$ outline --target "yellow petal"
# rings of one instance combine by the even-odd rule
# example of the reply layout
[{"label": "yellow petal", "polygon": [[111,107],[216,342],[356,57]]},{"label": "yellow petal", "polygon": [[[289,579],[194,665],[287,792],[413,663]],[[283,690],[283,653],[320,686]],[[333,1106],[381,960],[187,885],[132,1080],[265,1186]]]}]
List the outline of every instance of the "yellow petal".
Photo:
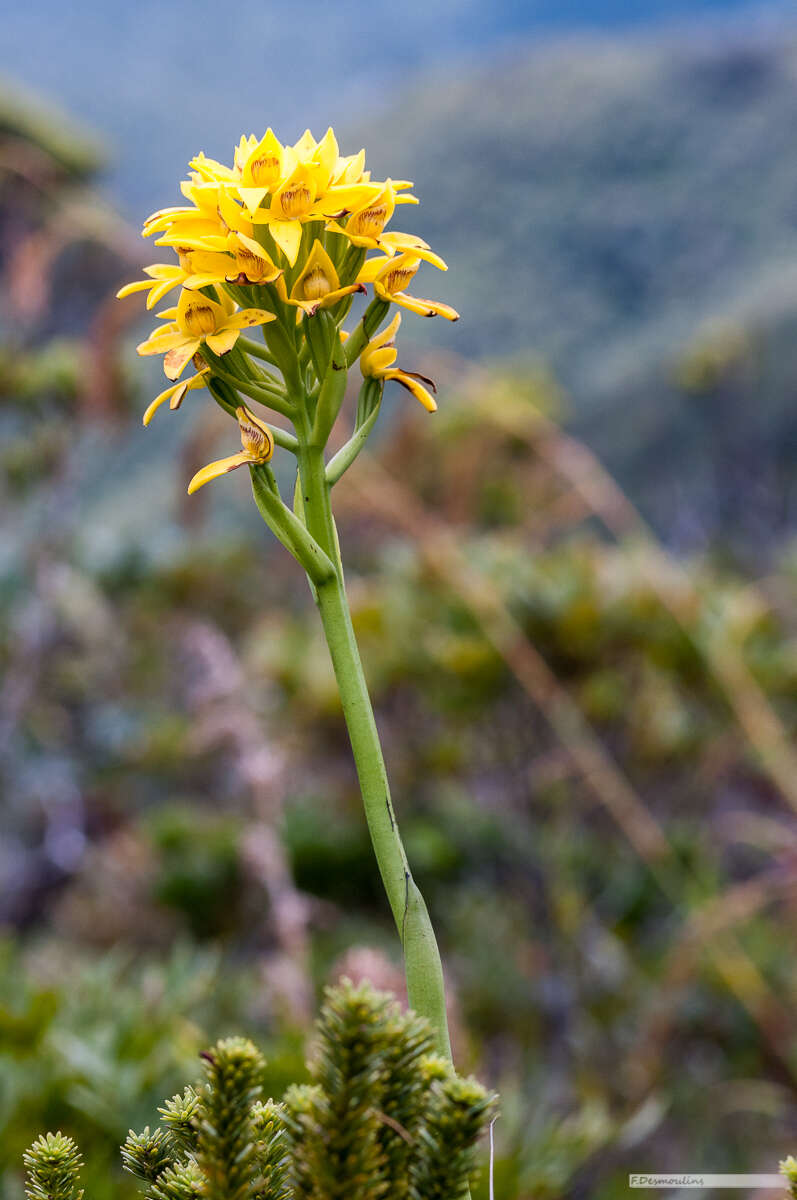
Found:
[{"label": "yellow petal", "polygon": [[184,278],[182,271],[180,276],[153,285],[146,302],[147,309],[151,309],[170,291],[175,287],[180,285]]},{"label": "yellow petal", "polygon": [[223,325],[225,329],[229,328],[238,330],[267,323],[276,319],[275,314],[258,308],[247,308],[239,311],[226,318]]},{"label": "yellow petal", "polygon": [[319,181],[323,190],[328,187],[339,156],[339,147],[331,126],[315,149],[314,157],[321,169],[322,174]]},{"label": "yellow petal", "polygon": [[448,270],[447,264],[441,257],[434,253],[423,239],[414,235],[393,231],[388,231],[380,236],[380,245],[391,254],[398,252],[410,254],[414,257],[427,261],[441,270]]},{"label": "yellow petal", "polygon": [[153,334],[144,342],[137,346],[137,353],[141,356],[149,356],[168,352],[182,345],[186,341],[184,333],[176,331],[159,332]]},{"label": "yellow petal", "polygon": [[193,355],[200,347],[200,339],[194,339],[186,342],[181,346],[175,347],[167,352],[164,359],[164,374],[171,380],[176,381]]},{"label": "yellow petal", "polygon": [[295,143],[293,148],[300,159],[309,159],[313,154],[316,148],[316,142],[311,132],[308,127],[304,132],[298,141]]},{"label": "yellow petal", "polygon": [[432,394],[420,381],[424,382],[434,389],[434,383],[426,377],[412,372],[406,372],[399,369],[391,369],[384,373],[385,380],[395,380],[404,386],[430,412],[435,412],[438,406]]},{"label": "yellow petal", "polygon": [[394,340],[398,332],[401,322],[401,313],[396,313],[387,327],[370,341],[367,348],[376,349],[385,346]]},{"label": "yellow petal", "polygon": [[180,389],[187,389],[187,381],[170,386],[163,391],[150,403],[143,416],[143,426],[148,426],[159,407],[165,402],[170,399],[173,394]]},{"label": "yellow petal", "polygon": [[294,266],[298,256],[302,234],[302,226],[300,221],[270,220],[267,225],[275,242],[285,255],[290,265]]},{"label": "yellow petal", "polygon": [[187,490],[189,495],[194,493],[207,483],[252,461],[252,456],[243,450],[236,454],[209,464],[196,473],[191,480]]},{"label": "yellow petal", "polygon": [[431,317],[439,315],[451,321],[457,321],[460,314],[452,307],[441,302],[412,297],[405,293],[390,293],[377,282],[374,286],[375,291],[383,300],[391,301],[416,314],[426,317]]},{"label": "yellow petal", "polygon": [[146,289],[150,289],[154,286],[152,280],[147,279],[145,280],[139,280],[125,285],[117,291],[116,298],[121,299],[138,292]]},{"label": "yellow petal", "polygon": [[391,261],[390,256],[379,256],[368,260],[364,263],[357,276],[358,282],[366,283],[373,282]]},{"label": "yellow petal", "polygon": [[216,354],[221,356],[229,352],[235,344],[240,334],[239,328],[230,328],[228,327],[206,337],[205,341],[209,348]]},{"label": "yellow petal", "polygon": [[268,188],[264,188],[244,187],[239,185],[237,191],[246,208],[250,213],[254,213],[259,207],[263,199],[268,193]]},{"label": "yellow petal", "polygon": [[361,371],[364,376],[381,376],[385,374],[386,369],[396,361],[397,353],[396,347],[385,346],[380,348],[374,348],[366,347],[361,356],[360,361]]}]

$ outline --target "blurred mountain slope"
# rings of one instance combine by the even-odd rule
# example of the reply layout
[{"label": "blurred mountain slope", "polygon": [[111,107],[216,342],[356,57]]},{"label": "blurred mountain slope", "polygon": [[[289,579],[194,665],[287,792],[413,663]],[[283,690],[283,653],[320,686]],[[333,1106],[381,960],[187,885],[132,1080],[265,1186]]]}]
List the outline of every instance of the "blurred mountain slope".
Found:
[{"label": "blurred mountain slope", "polygon": [[696,320],[737,300],[762,278],[797,260],[797,27],[741,36],[719,25],[692,37],[578,38],[519,51],[466,74],[433,78],[359,139],[371,144],[374,167],[412,178],[424,203],[412,220],[455,266],[444,289],[467,319],[469,350],[484,354],[542,351],[569,385],[610,381],[595,375],[596,356],[609,368],[621,347],[634,339],[637,357],[667,348],[690,334]]},{"label": "blurred mountain slope", "polygon": [[[352,138],[374,146],[374,167],[414,179],[423,203],[412,222],[453,267],[443,281],[427,269],[419,294],[444,294],[464,316],[453,333],[428,323],[420,335],[480,356],[542,357],[570,392],[570,420],[674,545],[691,550],[717,538],[764,544],[793,525],[797,466],[797,418],[795,408],[797,293],[797,25],[740,28],[721,21],[690,32],[618,37],[580,36],[516,51],[468,73],[431,78],[369,133]],[[681,364],[705,353],[724,359],[711,379],[694,380]],[[736,344],[728,362],[720,345]]]}]

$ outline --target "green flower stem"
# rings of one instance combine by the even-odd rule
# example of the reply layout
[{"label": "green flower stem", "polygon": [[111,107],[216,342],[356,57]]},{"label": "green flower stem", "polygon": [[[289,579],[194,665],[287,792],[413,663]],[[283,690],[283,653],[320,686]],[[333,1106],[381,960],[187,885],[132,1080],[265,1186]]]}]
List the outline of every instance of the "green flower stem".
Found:
[{"label": "green flower stem", "polygon": [[335,672],[359,780],[369,830],[379,869],[404,951],[408,997],[411,1007],[430,1021],[434,1030],[437,1051],[451,1060],[441,960],[426,906],[412,877],[393,808],[381,746],[349,610],[336,531],[330,503],[330,485],[326,477],[323,450],[300,433],[299,472],[303,510],[308,531],[335,566],[334,573],[319,582],[313,580],[314,592]]},{"label": "green flower stem", "polygon": [[250,466],[253,495],[259,511],[265,522],[304,568],[313,586],[317,588],[337,574],[337,567],[308,531],[306,527],[280,499],[271,469],[267,466]]},{"label": "green flower stem", "polygon": [[329,485],[333,486],[343,475],[356,459],[364,447],[377,419],[379,412],[379,405],[376,407],[352,436],[330,460],[326,468],[326,478]]},{"label": "green flower stem", "polygon": [[259,385],[239,378],[220,368],[214,367],[214,373],[216,377],[228,383],[238,391],[289,418],[293,416],[293,409],[290,403],[282,393],[265,385]]},{"label": "green flower stem", "polygon": [[254,340],[241,335],[238,340],[238,344],[243,351],[252,356],[279,368],[279,361],[269,352],[265,346]]}]

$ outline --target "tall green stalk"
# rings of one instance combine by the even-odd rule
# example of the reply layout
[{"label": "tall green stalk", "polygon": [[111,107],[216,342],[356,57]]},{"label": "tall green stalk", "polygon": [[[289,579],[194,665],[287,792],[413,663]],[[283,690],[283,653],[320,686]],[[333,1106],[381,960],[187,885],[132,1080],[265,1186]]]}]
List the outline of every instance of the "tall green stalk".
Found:
[{"label": "tall green stalk", "polygon": [[323,449],[307,443],[300,430],[299,474],[306,527],[334,565],[334,574],[312,586],[333,665],[361,789],[366,818],[380,873],[403,947],[408,997],[411,1007],[429,1020],[434,1030],[438,1052],[451,1059],[441,959],[426,905],[411,873],[392,802],[382,748],[350,614],[330,498],[331,486],[326,479]]}]

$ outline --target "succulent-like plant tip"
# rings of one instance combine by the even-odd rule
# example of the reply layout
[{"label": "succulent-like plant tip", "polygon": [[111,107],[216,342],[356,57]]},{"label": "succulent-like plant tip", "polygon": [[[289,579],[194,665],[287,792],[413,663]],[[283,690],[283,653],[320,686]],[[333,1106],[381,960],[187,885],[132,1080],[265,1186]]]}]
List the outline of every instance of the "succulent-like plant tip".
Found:
[{"label": "succulent-like plant tip", "polygon": [[172,1097],[158,1110],[164,1125],[171,1135],[178,1148],[184,1151],[192,1151],[196,1148],[197,1132],[197,1122],[200,1104],[200,1099],[194,1088],[189,1086],[183,1092]]},{"label": "succulent-like plant tip", "polygon": [[42,1134],[24,1154],[23,1159],[27,1172],[25,1192],[29,1200],[81,1200],[84,1191],[79,1187],[79,1177],[83,1163],[78,1149],[72,1138],[59,1132]]},{"label": "succulent-like plant tip", "polygon": [[151,1132],[148,1126],[138,1134],[131,1130],[121,1149],[123,1168],[148,1184],[154,1182],[168,1166],[173,1165],[174,1157],[172,1140],[168,1133],[157,1127]]}]

